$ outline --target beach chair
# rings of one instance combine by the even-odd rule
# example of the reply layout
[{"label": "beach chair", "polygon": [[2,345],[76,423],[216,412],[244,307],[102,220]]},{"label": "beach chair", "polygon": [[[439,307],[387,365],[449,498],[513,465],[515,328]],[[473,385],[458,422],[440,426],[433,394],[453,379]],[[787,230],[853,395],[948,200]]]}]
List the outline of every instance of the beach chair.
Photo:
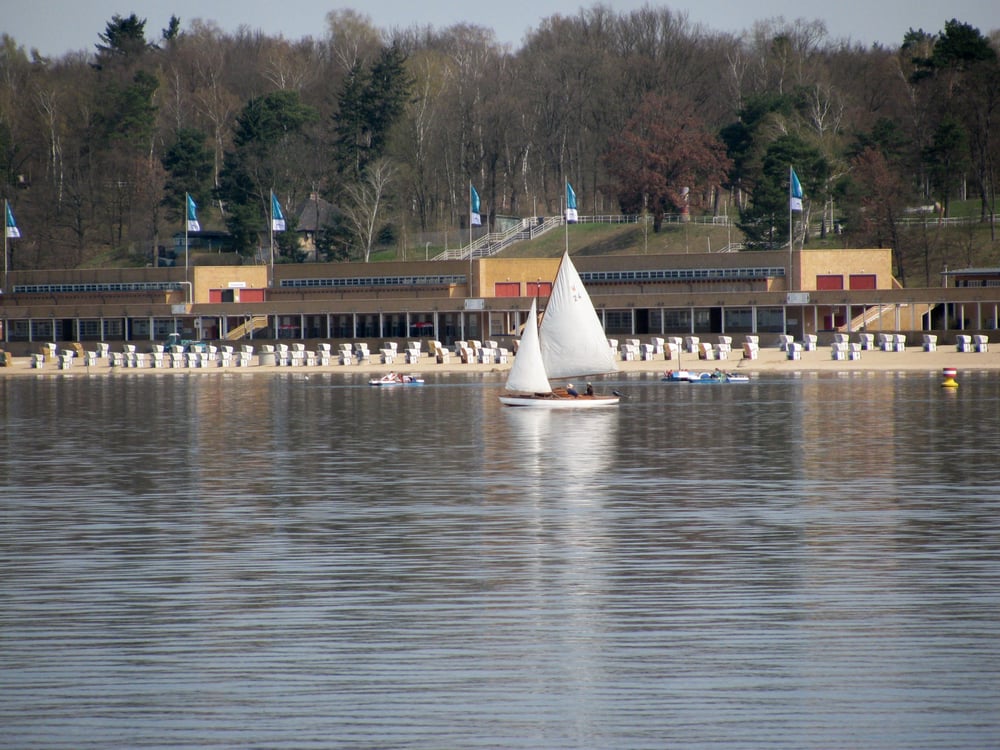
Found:
[{"label": "beach chair", "polygon": [[988,346],[989,340],[987,335],[979,334],[973,336],[973,348],[975,352],[984,353],[988,352]]},{"label": "beach chair", "polygon": [[450,362],[450,350],[445,347],[439,342],[435,342],[434,350],[431,353],[435,360],[439,364],[446,364]]},{"label": "beach chair", "polygon": [[956,336],[956,350],[959,352],[969,352],[973,351],[972,344],[972,336],[961,334]]},{"label": "beach chair", "polygon": [[288,366],[290,363],[290,352],[287,344],[277,343],[275,350],[275,364],[279,366]]},{"label": "beach chair", "polygon": [[926,352],[932,352],[937,350],[937,335],[931,334],[923,334],[923,350]]}]

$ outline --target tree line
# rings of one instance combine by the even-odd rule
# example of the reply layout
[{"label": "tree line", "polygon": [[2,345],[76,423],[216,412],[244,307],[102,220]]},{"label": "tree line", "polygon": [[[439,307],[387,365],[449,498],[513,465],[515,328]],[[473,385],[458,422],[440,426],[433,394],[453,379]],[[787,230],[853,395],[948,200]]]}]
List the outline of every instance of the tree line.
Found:
[{"label": "tree line", "polygon": [[[915,206],[938,206],[944,216],[956,198],[979,198],[982,220],[992,225],[1000,147],[996,133],[1000,102],[998,39],[955,19],[938,31],[904,30],[898,46],[865,46],[829,37],[821,21],[763,19],[741,35],[712,31],[665,7],[620,12],[599,4],[570,16],[553,15],[528,33],[518,50],[497,42],[492,30],[473,25],[380,30],[357,11],[332,11],[318,36],[295,41],[243,29],[228,34],[209,22],[195,21],[185,30],[176,15],[156,34],[136,15],[111,18],[90,51],[46,59],[5,34],[0,41],[0,186],[23,230],[10,258],[13,269],[143,261],[182,227],[185,193],[202,208],[202,225],[227,229],[238,252],[252,256],[266,232],[271,191],[278,197],[294,231],[294,208],[319,195],[339,210],[314,236],[321,259],[368,259],[377,242],[460,227],[467,220],[470,183],[479,191],[488,225],[499,215],[528,216],[559,213],[567,180],[575,187],[581,213],[649,213],[655,229],[669,213],[688,211],[733,215],[752,247],[778,242],[788,225],[789,168],[794,168],[806,195],[803,227],[842,228],[851,244],[900,248],[899,218]],[[279,236],[279,260],[301,260],[292,230]]]}]

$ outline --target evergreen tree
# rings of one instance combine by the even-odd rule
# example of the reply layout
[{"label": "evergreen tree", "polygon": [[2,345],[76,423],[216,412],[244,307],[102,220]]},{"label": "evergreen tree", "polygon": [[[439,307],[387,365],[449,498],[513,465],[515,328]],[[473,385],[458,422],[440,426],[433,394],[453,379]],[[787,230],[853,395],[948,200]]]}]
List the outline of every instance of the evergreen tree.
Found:
[{"label": "evergreen tree", "polygon": [[206,135],[199,130],[187,128],[178,131],[174,142],[167,150],[161,160],[162,164],[168,175],[164,188],[163,204],[168,208],[168,216],[176,220],[183,214],[185,193],[190,194],[199,206],[208,206],[211,198],[211,180],[213,168],[213,154],[206,142]]},{"label": "evergreen tree", "polygon": [[105,32],[99,35],[102,44],[96,45],[97,53],[97,62],[95,67],[101,69],[110,64],[118,62],[128,63],[140,57],[153,46],[146,41],[145,34],[146,19],[139,19],[134,13],[126,17],[115,14],[107,25]]},{"label": "evergreen tree", "polygon": [[[768,147],[761,164],[761,172],[754,186],[751,205],[740,213],[740,219],[737,224],[746,235],[749,243],[763,243],[766,248],[784,242],[788,222],[790,193],[789,189],[790,169],[794,168],[802,184],[803,190],[808,201],[822,203],[826,196],[826,186],[830,173],[829,164],[820,152],[795,135],[784,135],[773,141]],[[807,213],[803,212],[803,221],[807,223]]]},{"label": "evergreen tree", "polygon": [[234,149],[225,155],[216,193],[226,213],[226,224],[239,251],[250,254],[257,245],[257,236],[266,229],[266,219],[270,206],[271,189],[279,189],[287,154],[304,138],[305,126],[316,119],[315,110],[302,102],[298,91],[280,90],[267,95],[251,99],[238,117],[234,138]]},{"label": "evergreen tree", "polygon": [[338,107],[334,119],[334,134],[333,159],[338,175],[337,184],[358,182],[369,165],[385,155],[391,130],[401,117],[413,86],[413,82],[405,67],[406,58],[399,46],[394,44],[382,49],[370,71],[365,71],[360,63],[355,63],[347,77],[338,99]]}]

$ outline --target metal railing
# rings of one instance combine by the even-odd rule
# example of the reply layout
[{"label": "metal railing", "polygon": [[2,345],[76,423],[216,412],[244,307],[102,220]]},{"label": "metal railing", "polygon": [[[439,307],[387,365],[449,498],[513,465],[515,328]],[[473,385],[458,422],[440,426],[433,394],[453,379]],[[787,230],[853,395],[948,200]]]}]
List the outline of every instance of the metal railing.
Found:
[{"label": "metal railing", "polygon": [[[564,225],[565,219],[558,217],[523,218],[520,226],[516,226],[503,232],[485,234],[464,247],[446,250],[430,259],[436,261],[451,260],[467,260],[471,258],[491,257],[514,243],[533,239],[547,232]],[[651,223],[654,218],[650,215],[634,215],[609,214],[601,215],[580,216],[576,224],[631,224],[644,222]],[[725,226],[733,222],[729,216],[706,216],[686,217],[680,214],[669,214],[664,216],[663,223],[688,223],[706,225]],[[732,252],[741,248],[734,244],[729,246],[721,252]]]},{"label": "metal railing", "polygon": [[491,257],[514,243],[533,239],[563,224],[562,217],[547,217],[540,222],[530,219],[523,219],[521,225],[499,233],[488,233],[474,240],[471,244],[464,247],[452,250],[447,250],[433,257],[432,260],[467,260],[471,258]]}]

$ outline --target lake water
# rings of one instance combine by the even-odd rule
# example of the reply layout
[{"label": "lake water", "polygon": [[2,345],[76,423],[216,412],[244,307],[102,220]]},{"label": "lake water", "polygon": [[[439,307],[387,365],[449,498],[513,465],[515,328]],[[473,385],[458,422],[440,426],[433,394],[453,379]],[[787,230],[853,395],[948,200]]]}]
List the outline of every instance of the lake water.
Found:
[{"label": "lake water", "polygon": [[360,374],[225,374],[130,374],[0,379],[0,503],[0,746],[7,748],[531,748],[983,748],[1000,746],[1000,382],[996,374],[960,374],[960,389],[942,389],[937,374],[762,377],[745,386],[662,384],[653,375],[620,376],[613,384],[629,396],[617,410],[538,414],[499,406],[500,378],[428,374],[425,387],[369,388]]}]

